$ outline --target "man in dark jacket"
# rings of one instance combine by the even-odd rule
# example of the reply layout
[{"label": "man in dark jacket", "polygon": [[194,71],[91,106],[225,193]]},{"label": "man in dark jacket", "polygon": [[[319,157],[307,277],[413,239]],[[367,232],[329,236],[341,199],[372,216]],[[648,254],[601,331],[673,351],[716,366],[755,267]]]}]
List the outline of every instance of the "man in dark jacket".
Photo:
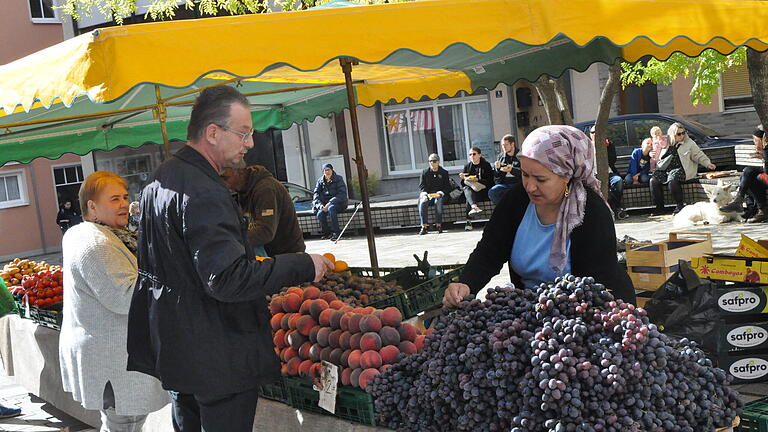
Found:
[{"label": "man in dark jacket", "polygon": [[[607,200],[614,214],[617,219],[626,219],[628,215],[622,204],[624,183],[623,178],[616,167],[617,155],[615,147],[611,141],[606,138],[605,141],[609,170],[608,174],[609,184],[609,195]],[[595,138],[595,126],[590,127],[590,138],[594,144]]]},{"label": "man in dark jacket", "polygon": [[258,262],[248,241],[243,216],[219,175],[220,171],[241,161],[247,150],[253,147],[252,122],[247,99],[232,87],[223,85],[203,90],[195,101],[188,128],[188,144],[157,169],[142,193],[140,227],[137,256],[139,272],[129,312],[127,369],[156,376],[171,393],[174,430],[250,432],[253,426],[259,384],[271,382],[279,375],[279,368],[272,343],[266,297],[284,286],[320,279],[332,263],[319,255],[289,254]]},{"label": "man in dark jacket", "polygon": [[501,143],[502,151],[495,162],[494,171],[494,179],[495,185],[488,191],[489,200],[496,205],[513,184],[520,183],[521,179],[520,163],[516,156],[517,148],[514,137],[508,134],[503,137]]},{"label": "man in dark jacket", "polygon": [[253,247],[263,247],[267,257],[287,253],[305,252],[305,244],[294,206],[286,187],[273,177],[271,173],[263,166],[255,165],[247,168],[239,167],[225,170],[222,174],[222,178],[229,188],[238,192],[238,202],[248,222],[248,239]]},{"label": "man in dark jacket", "polygon": [[72,200],[66,200],[61,207],[57,215],[56,222],[60,227],[63,234],[71,227],[81,222],[82,222],[82,218],[79,214],[77,210],[72,206]]},{"label": "man in dark jacket", "polygon": [[334,171],[332,164],[328,163],[323,165],[323,176],[319,178],[314,189],[313,198],[313,204],[316,218],[320,223],[323,239],[331,238],[331,241],[336,241],[340,234],[340,230],[338,220],[338,213],[343,212],[348,207],[348,192],[343,178]]},{"label": "man in dark jacket", "polygon": [[443,206],[446,195],[451,189],[449,177],[449,173],[439,165],[440,160],[438,155],[433,153],[428,157],[429,167],[422,172],[419,185],[420,192],[418,204],[421,226],[419,235],[425,235],[428,231],[428,205],[434,205],[436,212],[436,228],[438,232],[442,234]]}]

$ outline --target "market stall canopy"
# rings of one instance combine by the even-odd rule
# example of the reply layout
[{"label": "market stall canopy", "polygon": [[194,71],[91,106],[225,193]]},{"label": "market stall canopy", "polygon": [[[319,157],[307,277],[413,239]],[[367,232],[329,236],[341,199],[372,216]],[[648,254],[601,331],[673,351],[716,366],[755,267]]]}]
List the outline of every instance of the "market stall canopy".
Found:
[{"label": "market stall canopy", "polygon": [[[768,3],[755,1],[690,0],[431,0],[371,6],[325,8],[305,11],[141,24],[101,29],[77,37],[0,67],[0,127],[7,135],[0,138],[0,165],[12,160],[26,162],[38,156],[56,158],[67,151],[82,154],[93,149],[107,150],[123,145],[142,145],[144,139],[158,141],[159,131],[153,116],[157,109],[156,84],[164,102],[178,94],[236,77],[241,91],[251,95],[256,129],[287,128],[293,123],[342,110],[346,104],[342,74],[336,58],[353,58],[361,63],[353,69],[356,103],[368,106],[382,102],[453,95],[525,79],[533,81],[543,74],[558,76],[568,69],[584,70],[595,62],[611,63],[620,57],[632,62],[648,54],[663,59],[678,51],[693,57],[708,47],[727,53],[744,44],[761,51],[768,49],[768,30],[762,20],[768,13]],[[183,139],[192,94],[171,100],[167,113],[170,138]]]}]

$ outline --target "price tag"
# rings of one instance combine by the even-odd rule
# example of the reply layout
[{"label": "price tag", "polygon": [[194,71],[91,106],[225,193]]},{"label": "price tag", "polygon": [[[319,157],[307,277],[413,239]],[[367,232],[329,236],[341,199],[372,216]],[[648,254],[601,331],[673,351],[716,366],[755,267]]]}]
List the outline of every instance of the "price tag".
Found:
[{"label": "price tag", "polygon": [[335,365],[326,361],[322,361],[320,377],[319,401],[318,406],[332,413],[335,413],[335,407],[338,378],[338,367]]}]

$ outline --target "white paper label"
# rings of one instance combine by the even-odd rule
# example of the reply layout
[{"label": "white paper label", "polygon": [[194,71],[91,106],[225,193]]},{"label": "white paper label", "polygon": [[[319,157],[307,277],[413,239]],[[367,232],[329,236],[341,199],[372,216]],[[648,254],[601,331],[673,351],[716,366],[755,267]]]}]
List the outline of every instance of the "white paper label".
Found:
[{"label": "white paper label", "polygon": [[730,372],[734,377],[746,380],[756,379],[768,374],[768,362],[759,358],[746,358],[738,361],[731,365]]},{"label": "white paper label", "polygon": [[337,391],[338,375],[338,367],[335,365],[326,361],[322,361],[322,363],[320,378],[319,401],[318,406],[332,413],[335,413],[335,404]]},{"label": "white paper label", "polygon": [[722,295],[719,299],[719,306],[725,311],[737,313],[749,311],[758,307],[760,303],[760,299],[759,296],[749,291],[738,290],[736,291],[732,291]]},{"label": "white paper label", "polygon": [[732,330],[728,333],[727,338],[728,343],[734,346],[744,348],[757,346],[768,340],[768,333],[763,328],[755,326],[743,326]]}]

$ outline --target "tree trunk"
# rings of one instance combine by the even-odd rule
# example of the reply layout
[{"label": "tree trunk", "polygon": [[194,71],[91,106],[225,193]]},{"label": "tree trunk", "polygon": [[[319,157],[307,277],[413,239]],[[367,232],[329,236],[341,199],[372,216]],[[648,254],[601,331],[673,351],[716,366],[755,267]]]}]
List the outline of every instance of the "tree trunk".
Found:
[{"label": "tree trunk", "polygon": [[761,122],[765,129],[768,129],[768,52],[759,52],[747,47],[747,63],[750,83],[754,106]]},{"label": "tree trunk", "polygon": [[568,125],[573,125],[573,119],[568,100],[565,90],[565,83],[562,76],[554,80],[553,81],[555,94],[556,94],[562,118],[563,124]]},{"label": "tree trunk", "polygon": [[546,75],[542,75],[534,84],[540,99],[544,101],[545,110],[547,114],[549,124],[554,125],[563,124],[562,116],[558,106],[557,97],[554,84],[550,77]]},{"label": "tree trunk", "polygon": [[621,70],[619,60],[615,64],[610,66],[608,79],[602,92],[600,99],[595,127],[595,151],[597,163],[597,176],[601,184],[601,191],[606,200],[608,197],[608,171],[607,150],[605,145],[596,145],[604,143],[606,138],[607,126],[611,108],[615,95],[618,91],[619,87]]}]

